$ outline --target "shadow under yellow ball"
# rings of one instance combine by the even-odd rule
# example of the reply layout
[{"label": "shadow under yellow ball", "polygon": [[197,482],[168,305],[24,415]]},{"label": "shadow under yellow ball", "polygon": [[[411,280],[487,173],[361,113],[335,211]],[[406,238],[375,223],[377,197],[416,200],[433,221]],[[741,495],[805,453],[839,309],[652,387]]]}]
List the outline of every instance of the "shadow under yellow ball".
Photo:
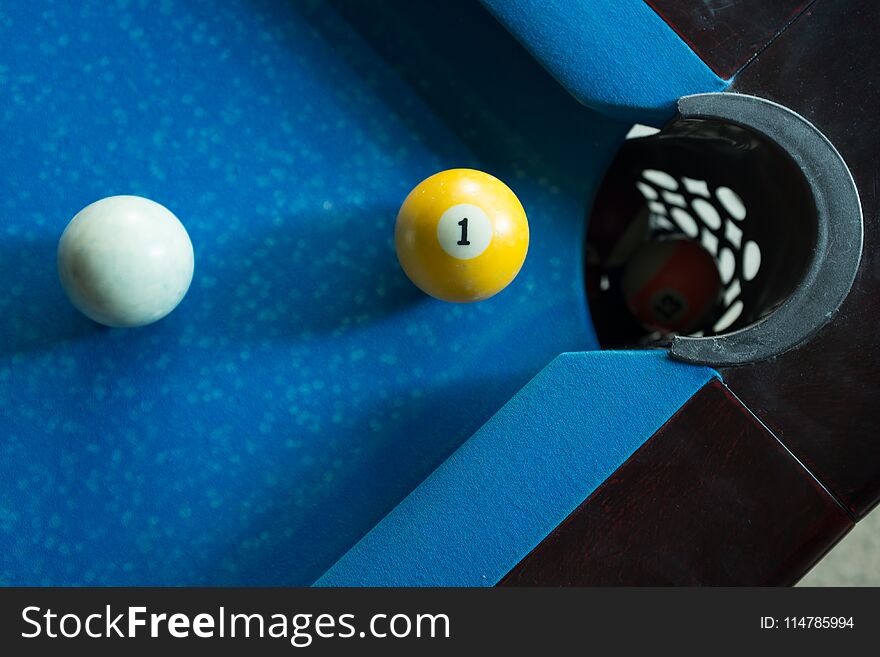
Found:
[{"label": "shadow under yellow ball", "polygon": [[406,198],[397,216],[395,231],[395,242],[398,259],[404,271],[416,286],[433,297],[449,302],[472,302],[486,299],[498,293],[511,283],[522,267],[528,250],[529,230],[525,211],[514,193],[501,181],[486,173],[470,169],[452,169],[435,174],[418,184]]}]

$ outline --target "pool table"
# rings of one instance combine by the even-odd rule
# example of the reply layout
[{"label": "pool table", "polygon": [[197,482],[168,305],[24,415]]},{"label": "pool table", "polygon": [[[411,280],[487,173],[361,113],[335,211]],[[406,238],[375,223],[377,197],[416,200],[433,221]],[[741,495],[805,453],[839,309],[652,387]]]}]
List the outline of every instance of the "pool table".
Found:
[{"label": "pool table", "polygon": [[[867,327],[855,328],[856,346],[839,334],[874,311],[870,229],[876,213],[876,169],[850,125],[864,120],[868,99],[832,114],[847,85],[827,86],[841,64],[826,36],[846,12],[879,12],[785,1],[756,13],[705,14],[710,3],[627,0],[376,0],[123,0],[70,3],[39,0],[0,6],[0,152],[4,174],[0,181],[0,585],[312,585],[787,584],[798,580],[880,497],[880,454],[871,434],[879,394],[868,374],[877,359]],[[584,278],[588,218],[609,171],[641,140],[626,138],[634,123],[663,128],[709,117],[759,126],[764,115],[807,131],[841,183],[826,191],[808,156],[792,155],[814,196],[820,242],[788,300],[731,333],[610,349],[597,332]],[[73,214],[93,200],[130,193],[159,201],[180,217],[194,244],[196,273],[187,296],[173,313],[153,326],[109,330],[82,317],[64,297],[54,262],[58,239]],[[412,186],[437,171],[457,167],[486,170],[511,186],[529,216],[531,240],[525,266],[511,285],[494,298],[474,304],[441,303],[416,289],[398,266],[393,240],[396,211]],[[733,97],[765,99],[753,121],[713,109]],[[793,84],[780,63],[807,71],[825,100]],[[807,328],[767,332],[797,316],[797,301]],[[747,342],[767,349],[742,355]]]}]

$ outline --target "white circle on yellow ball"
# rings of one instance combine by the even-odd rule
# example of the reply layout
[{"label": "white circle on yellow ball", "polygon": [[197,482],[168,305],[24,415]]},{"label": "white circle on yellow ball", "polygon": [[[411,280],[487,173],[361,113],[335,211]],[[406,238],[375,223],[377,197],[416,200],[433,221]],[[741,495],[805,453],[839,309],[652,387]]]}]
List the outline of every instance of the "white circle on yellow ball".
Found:
[{"label": "white circle on yellow ball", "polygon": [[492,222],[486,213],[478,206],[471,204],[457,204],[447,209],[440,217],[437,227],[437,235],[439,243],[445,252],[456,259],[469,260],[481,255],[488,247],[492,240],[493,234]]},{"label": "white circle on yellow ball", "polygon": [[95,202],[81,210],[70,222],[61,237],[58,250],[58,266],[61,283],[74,306],[94,321],[113,327],[135,327],[152,323],[167,315],[180,303],[190,286],[194,268],[193,248],[187,232],[176,216],[163,206],[146,198],[134,196],[113,196]]}]

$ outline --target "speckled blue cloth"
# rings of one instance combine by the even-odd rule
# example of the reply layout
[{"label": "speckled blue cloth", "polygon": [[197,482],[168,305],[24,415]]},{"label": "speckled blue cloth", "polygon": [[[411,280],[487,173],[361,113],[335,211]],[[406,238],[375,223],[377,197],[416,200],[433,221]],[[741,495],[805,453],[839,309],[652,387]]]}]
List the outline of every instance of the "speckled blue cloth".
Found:
[{"label": "speckled blue cloth", "polygon": [[[595,185],[628,127],[580,107],[476,2],[309,3],[286,0],[85,0],[78,2],[36,0],[0,4],[0,285],[0,584],[298,585],[311,583],[558,353],[596,347],[583,294],[581,257],[584,217]],[[521,276],[497,298],[475,305],[447,305],[418,293],[397,266],[392,243],[395,213],[410,187],[437,170],[462,166],[482,168],[508,181],[531,217],[531,249]],[[163,322],[138,330],[105,330],[79,315],[65,299],[55,271],[55,248],[66,223],[79,209],[100,197],[133,193],[157,200],[178,215],[191,235],[196,255],[195,282],[180,307]]]}]

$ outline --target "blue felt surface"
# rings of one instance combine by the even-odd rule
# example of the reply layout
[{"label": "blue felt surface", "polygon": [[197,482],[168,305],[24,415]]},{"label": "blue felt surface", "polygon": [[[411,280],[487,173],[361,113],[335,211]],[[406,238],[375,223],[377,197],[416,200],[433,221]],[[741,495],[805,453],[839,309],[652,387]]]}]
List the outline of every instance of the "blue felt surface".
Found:
[{"label": "blue felt surface", "polygon": [[665,352],[595,352],[560,355],[342,558],[316,584],[325,586],[494,586],[692,396],[716,374],[710,368],[689,366],[672,361]]},{"label": "blue felt surface", "polygon": [[[583,219],[595,186],[628,127],[584,108],[572,99],[480,5],[469,1],[301,2],[286,0],[88,0],[77,2],[32,1],[0,4],[0,209],[0,584],[311,584],[558,353],[595,347],[582,285]],[[68,220],[85,204],[111,194],[141,194],[164,204],[179,216],[192,236],[197,260],[193,287],[177,311],[156,325],[137,330],[103,330],[77,314],[63,297],[55,269],[56,242]],[[411,186],[437,170],[462,166],[486,169],[511,184],[530,215],[531,241],[528,259],[516,282],[493,300],[468,306],[442,304],[419,293],[399,271],[392,245],[395,212]]]},{"label": "blue felt surface", "polygon": [[644,0],[481,0],[496,16],[573,95],[586,105],[613,116],[640,122],[661,125],[674,114],[676,99],[689,94],[722,90],[727,86],[654,11]]}]

